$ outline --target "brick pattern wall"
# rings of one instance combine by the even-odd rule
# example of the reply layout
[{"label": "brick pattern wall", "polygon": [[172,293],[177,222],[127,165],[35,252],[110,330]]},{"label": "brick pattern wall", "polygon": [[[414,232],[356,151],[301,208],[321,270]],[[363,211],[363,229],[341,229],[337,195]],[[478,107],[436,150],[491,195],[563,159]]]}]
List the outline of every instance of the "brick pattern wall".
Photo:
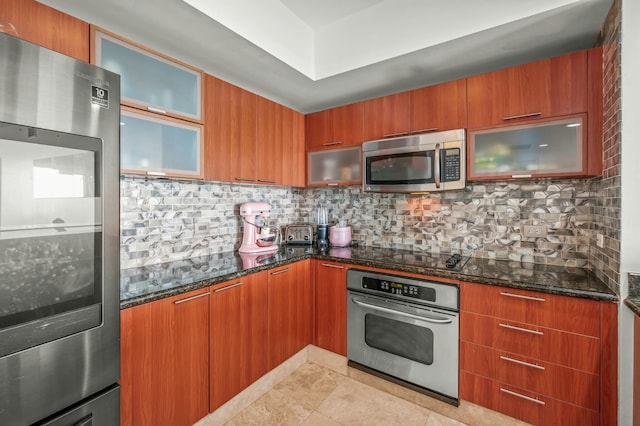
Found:
[{"label": "brick pattern wall", "polygon": [[[620,293],[620,265],[621,193],[620,159],[621,135],[621,69],[620,50],[621,32],[621,0],[615,0],[600,33],[600,38],[603,44],[604,66],[603,72],[604,76],[603,93],[604,98],[603,112],[604,116],[603,137],[603,177],[593,179],[594,204],[592,215],[591,249],[589,259],[591,267],[608,286],[618,294]],[[604,247],[598,247],[596,238],[598,234],[604,235]]]}]

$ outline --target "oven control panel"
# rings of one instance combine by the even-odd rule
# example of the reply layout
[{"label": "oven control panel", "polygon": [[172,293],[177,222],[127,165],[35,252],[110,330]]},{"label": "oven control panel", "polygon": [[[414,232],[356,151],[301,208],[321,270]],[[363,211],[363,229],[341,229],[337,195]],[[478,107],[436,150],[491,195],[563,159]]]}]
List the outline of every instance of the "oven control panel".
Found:
[{"label": "oven control panel", "polygon": [[436,289],[413,285],[392,280],[370,277],[362,277],[362,288],[364,289],[378,291],[378,292],[394,294],[432,302],[436,302]]}]

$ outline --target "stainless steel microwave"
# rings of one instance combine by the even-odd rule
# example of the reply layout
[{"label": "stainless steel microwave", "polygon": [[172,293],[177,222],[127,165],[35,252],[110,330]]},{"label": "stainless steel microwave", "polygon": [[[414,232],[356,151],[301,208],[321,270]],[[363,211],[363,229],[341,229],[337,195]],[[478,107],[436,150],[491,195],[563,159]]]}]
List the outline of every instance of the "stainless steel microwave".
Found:
[{"label": "stainless steel microwave", "polygon": [[364,192],[433,192],[437,191],[461,189],[465,188],[466,179],[465,129],[447,131],[365,142],[362,146],[363,156],[363,169],[362,184]]}]

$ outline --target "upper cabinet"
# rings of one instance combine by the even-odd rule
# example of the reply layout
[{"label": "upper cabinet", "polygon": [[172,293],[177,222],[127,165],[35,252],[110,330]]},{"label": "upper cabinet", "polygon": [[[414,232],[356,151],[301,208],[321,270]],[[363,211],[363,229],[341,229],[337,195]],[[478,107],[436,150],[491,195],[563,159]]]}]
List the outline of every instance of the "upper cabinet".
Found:
[{"label": "upper cabinet", "polygon": [[602,48],[596,48],[538,61],[468,78],[468,180],[487,180],[521,178],[561,177],[579,177],[600,175],[602,170]]},{"label": "upper cabinet", "polygon": [[309,114],[305,116],[305,135],[307,151],[340,148],[347,146],[359,145],[364,141],[363,136],[363,116],[364,110],[363,103],[355,103]]},{"label": "upper cabinet", "polygon": [[92,62],[104,68],[117,73],[121,75],[121,95],[123,104],[155,113],[177,117],[198,122],[202,122],[202,75],[201,71],[156,52],[152,51],[132,42],[124,40],[101,29],[92,28],[93,44],[96,48],[92,50]]},{"label": "upper cabinet", "polygon": [[209,180],[293,186],[304,186],[305,171],[304,154],[304,122],[302,114],[209,75],[205,75],[205,109],[206,113],[205,134],[205,178]]},{"label": "upper cabinet", "polygon": [[573,53],[470,77],[467,79],[468,101],[468,127],[472,129],[499,125],[539,118],[554,117],[587,112],[588,104],[588,71],[587,50]]},{"label": "upper cabinet", "polygon": [[1,0],[0,5],[0,19],[13,25],[19,36],[23,39],[77,59],[89,62],[89,24],[85,22],[51,8],[34,0]]},{"label": "upper cabinet", "polygon": [[364,141],[395,137],[405,135],[449,130],[467,127],[467,99],[466,78],[409,91],[370,100],[364,102]]}]

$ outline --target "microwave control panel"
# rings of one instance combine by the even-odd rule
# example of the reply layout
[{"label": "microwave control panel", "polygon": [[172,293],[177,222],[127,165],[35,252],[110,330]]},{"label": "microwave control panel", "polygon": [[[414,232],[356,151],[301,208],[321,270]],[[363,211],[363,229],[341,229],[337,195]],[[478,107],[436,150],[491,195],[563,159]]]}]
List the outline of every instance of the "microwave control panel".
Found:
[{"label": "microwave control panel", "polygon": [[456,181],[460,180],[461,174],[461,153],[459,148],[450,148],[448,149],[443,149],[441,152],[441,169],[442,181],[447,182]]}]

